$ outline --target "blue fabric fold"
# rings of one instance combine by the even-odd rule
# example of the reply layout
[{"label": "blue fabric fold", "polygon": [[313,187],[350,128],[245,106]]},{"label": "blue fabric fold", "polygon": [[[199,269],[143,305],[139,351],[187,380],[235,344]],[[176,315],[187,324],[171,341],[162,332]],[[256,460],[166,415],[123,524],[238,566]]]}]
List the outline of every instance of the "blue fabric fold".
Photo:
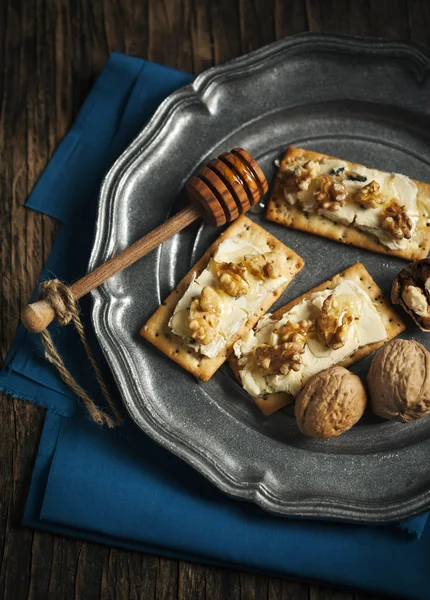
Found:
[{"label": "blue fabric fold", "polygon": [[[427,514],[387,526],[356,525],[274,517],[254,506],[227,498],[191,468],[146,437],[129,420],[123,428],[113,431],[97,427],[86,418],[86,413],[43,357],[39,339],[20,327],[0,376],[0,388],[15,397],[30,400],[48,409],[24,516],[25,525],[133,549],[332,584],[356,587],[399,596],[423,599],[429,597],[430,577],[426,564],[430,549],[430,527],[426,526]],[[92,240],[98,190],[103,176],[112,163],[143,126],[160,102],[174,89],[191,81],[191,76],[139,59],[113,54],[95,84],[70,131],[60,145],[29,198],[27,206],[61,220],[63,225],[40,280],[53,275],[72,282],[85,272]],[[52,334],[68,366],[84,386],[99,400],[100,395],[88,362],[71,327],[59,329],[52,325]],[[81,305],[91,343],[99,359],[104,361],[89,323],[90,307],[88,298],[83,298]],[[106,369],[111,387],[115,389],[111,376]]]}]

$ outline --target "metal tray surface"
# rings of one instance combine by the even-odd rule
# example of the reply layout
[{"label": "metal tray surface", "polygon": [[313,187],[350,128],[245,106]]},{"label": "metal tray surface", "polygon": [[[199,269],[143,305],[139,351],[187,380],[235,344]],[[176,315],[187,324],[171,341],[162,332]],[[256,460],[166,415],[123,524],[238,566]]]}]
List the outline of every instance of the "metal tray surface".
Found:
[{"label": "metal tray surface", "polygon": [[[318,34],[307,34],[285,39],[199,75],[192,84],[174,93],[162,103],[152,120],[112,167],[102,186],[94,244],[89,266],[90,270],[155,227],[185,204],[182,185],[207,160],[235,146],[244,146],[260,162],[270,182],[275,172],[273,162],[288,144],[302,146],[386,170],[401,172],[430,183],[430,52],[413,44]],[[127,410],[144,432],[188,462],[228,495],[251,501],[277,514],[376,522],[399,519],[430,508],[430,418],[405,425],[380,420],[368,411],[358,425],[342,436],[328,441],[305,438],[297,430],[291,406],[265,419],[236,382],[225,364],[206,385],[196,380],[138,336],[140,327],[221,231],[197,222],[94,292],[93,326],[115,378]],[[340,244],[265,221],[261,214],[251,217],[305,258],[306,266],[275,306],[282,305],[354,262],[361,261],[387,294],[393,279],[406,262]],[[426,343],[426,338],[407,317],[408,328],[405,336]],[[352,369],[365,378],[370,360],[363,360]]]}]

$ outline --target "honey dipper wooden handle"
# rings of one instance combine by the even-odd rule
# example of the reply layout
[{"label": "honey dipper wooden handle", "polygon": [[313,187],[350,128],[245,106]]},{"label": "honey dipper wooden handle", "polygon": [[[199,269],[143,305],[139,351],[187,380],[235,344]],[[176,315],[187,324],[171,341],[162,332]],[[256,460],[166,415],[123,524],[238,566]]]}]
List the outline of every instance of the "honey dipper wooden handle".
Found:
[{"label": "honey dipper wooden handle", "polygon": [[[202,216],[210,225],[220,226],[235,219],[259,201],[268,189],[267,181],[261,168],[248,152],[242,148],[235,148],[211,161],[188,180],[185,189],[192,204],[151,232],[74,283],[69,287],[75,301],[97,287],[115,274],[124,269]],[[41,300],[27,306],[22,313],[21,318],[24,325],[30,332],[41,333],[55,318],[54,310],[46,300]]]},{"label": "honey dipper wooden handle", "polygon": [[[201,210],[195,205],[190,205],[153,230],[148,234],[102,264],[71,285],[70,288],[76,300],[80,298],[97,287],[115,274],[121,271],[157,247],[162,243],[201,217]],[[53,309],[44,299],[26,306],[21,315],[21,319],[26,328],[33,333],[40,333],[54,320],[55,316]]]}]

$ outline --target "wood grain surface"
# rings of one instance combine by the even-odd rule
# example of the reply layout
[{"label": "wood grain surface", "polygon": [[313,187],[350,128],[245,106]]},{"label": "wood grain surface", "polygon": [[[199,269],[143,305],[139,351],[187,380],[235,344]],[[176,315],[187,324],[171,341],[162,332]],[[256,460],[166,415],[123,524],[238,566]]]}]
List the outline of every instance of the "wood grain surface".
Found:
[{"label": "wood grain surface", "polygon": [[[14,335],[21,308],[27,303],[59,227],[52,219],[23,208],[26,198],[58,143],[67,130],[111,51],[115,50],[147,58],[172,67],[196,73],[284,36],[304,31],[325,31],[408,39],[430,46],[430,2],[425,0],[49,0],[0,0],[0,254],[1,276],[0,299],[0,354],[3,362]],[[216,600],[370,600],[371,596],[357,592],[339,591],[236,571],[211,567],[115,549],[21,528],[20,522],[45,412],[35,406],[5,396],[0,402],[0,598],[7,600],[69,599]]]}]

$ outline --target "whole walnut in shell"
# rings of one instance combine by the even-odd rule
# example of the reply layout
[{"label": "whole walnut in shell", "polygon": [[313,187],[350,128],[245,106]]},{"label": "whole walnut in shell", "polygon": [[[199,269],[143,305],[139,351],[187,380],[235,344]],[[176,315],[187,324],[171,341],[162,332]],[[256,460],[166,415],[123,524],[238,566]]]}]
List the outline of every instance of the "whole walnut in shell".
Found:
[{"label": "whole walnut in shell", "polygon": [[368,375],[368,385],[372,410],[381,417],[406,423],[424,416],[430,412],[430,353],[418,342],[411,340],[395,339],[380,349],[373,359]]},{"label": "whole walnut in shell", "polygon": [[337,436],[351,428],[361,417],[365,409],[367,401],[366,393],[359,377],[340,366],[333,366],[317,374],[306,383],[297,397],[295,405],[295,415],[299,429],[305,435],[316,438],[329,438]]}]

